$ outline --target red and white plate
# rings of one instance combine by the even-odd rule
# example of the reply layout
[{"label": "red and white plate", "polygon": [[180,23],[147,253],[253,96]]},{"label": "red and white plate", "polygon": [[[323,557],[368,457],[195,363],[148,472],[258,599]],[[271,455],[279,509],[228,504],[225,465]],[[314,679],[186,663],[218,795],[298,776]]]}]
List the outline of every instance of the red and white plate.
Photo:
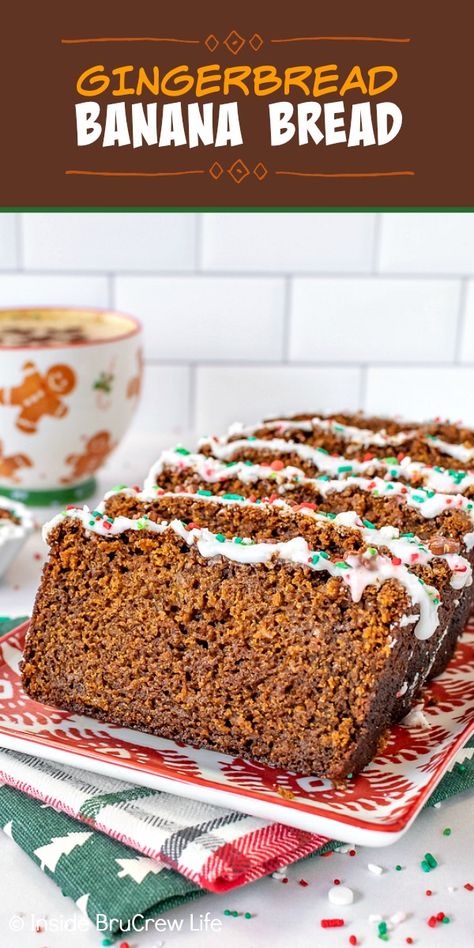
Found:
[{"label": "red and white plate", "polygon": [[472,619],[447,670],[425,690],[423,715],[426,723],[416,726],[397,726],[392,729],[383,751],[357,778],[349,780],[347,787],[336,789],[327,781],[176,743],[140,732],[101,723],[91,718],[58,710],[31,700],[23,691],[18,671],[27,623],[0,640],[0,746],[213,804],[246,812],[262,819],[289,824],[310,832],[364,845],[380,846],[393,843],[407,830],[445,772],[451,768],[462,747],[474,730],[474,623]]}]

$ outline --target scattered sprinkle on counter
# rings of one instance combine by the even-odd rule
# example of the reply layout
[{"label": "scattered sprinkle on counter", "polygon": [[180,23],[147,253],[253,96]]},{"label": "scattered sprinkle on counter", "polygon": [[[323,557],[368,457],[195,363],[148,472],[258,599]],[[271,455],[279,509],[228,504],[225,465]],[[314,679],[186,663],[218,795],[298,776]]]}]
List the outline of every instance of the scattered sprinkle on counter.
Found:
[{"label": "scattered sprinkle on counter", "polygon": [[321,920],[321,928],[330,928],[343,927],[345,923],[343,919],[337,918],[326,918]]},{"label": "scattered sprinkle on counter", "polygon": [[328,899],[331,904],[339,906],[351,905],[354,900],[354,893],[348,886],[341,885],[331,887],[328,893]]},{"label": "scattered sprinkle on counter", "polygon": [[397,925],[405,921],[407,917],[407,913],[400,909],[399,911],[390,916],[390,921],[392,925]]},{"label": "scattered sprinkle on counter", "polygon": [[382,875],[384,871],[383,867],[377,864],[375,864],[369,863],[367,867],[370,872],[376,875]]},{"label": "scattered sprinkle on counter", "polygon": [[424,872],[429,872],[438,866],[438,863],[434,856],[430,853],[426,853],[423,859],[420,864],[421,868]]}]

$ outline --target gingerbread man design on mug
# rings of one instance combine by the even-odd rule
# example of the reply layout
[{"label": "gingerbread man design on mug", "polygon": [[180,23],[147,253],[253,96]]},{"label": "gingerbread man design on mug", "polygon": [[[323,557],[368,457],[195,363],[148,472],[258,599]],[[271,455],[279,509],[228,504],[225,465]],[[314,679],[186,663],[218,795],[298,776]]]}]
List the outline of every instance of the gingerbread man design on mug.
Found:
[{"label": "gingerbread man design on mug", "polygon": [[135,318],[111,309],[67,307],[31,307],[0,310],[0,493],[38,506],[81,502],[96,491],[95,476],[125,433],[135,412],[138,399],[127,397],[127,387],[131,379],[139,375],[138,350],[141,345],[141,328]]},{"label": "gingerbread man design on mug", "polygon": [[25,467],[31,468],[34,464],[26,454],[19,454],[8,456],[4,454],[3,442],[0,442],[0,476],[5,478],[15,484],[21,483],[21,481],[17,473],[19,470]]},{"label": "gingerbread man design on mug", "polygon": [[100,431],[87,440],[85,446],[83,453],[70,455],[65,459],[65,463],[72,468],[71,473],[61,479],[63,484],[73,483],[95,473],[102,465],[115,446],[110,434],[108,431]]},{"label": "gingerbread man design on mug", "polygon": [[136,352],[137,366],[137,374],[130,379],[127,386],[127,398],[131,399],[134,398],[140,398],[144,366],[143,351],[140,347]]},{"label": "gingerbread man design on mug", "polygon": [[76,385],[76,374],[70,366],[63,364],[56,364],[51,366],[44,375],[39,372],[34,362],[30,361],[23,364],[24,379],[19,385],[8,388],[0,388],[0,404],[14,406],[20,408],[15,424],[18,429],[27,434],[33,434],[37,432],[39,423],[44,415],[61,419],[67,414],[68,408],[61,397],[71,393]]}]

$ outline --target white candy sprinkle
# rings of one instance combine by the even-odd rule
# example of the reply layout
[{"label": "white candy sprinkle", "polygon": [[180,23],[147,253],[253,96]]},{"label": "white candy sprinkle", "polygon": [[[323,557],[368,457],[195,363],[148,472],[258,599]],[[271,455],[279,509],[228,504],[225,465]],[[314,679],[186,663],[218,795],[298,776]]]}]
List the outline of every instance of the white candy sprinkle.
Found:
[{"label": "white candy sprinkle", "polygon": [[395,925],[396,925],[406,920],[407,916],[407,914],[403,911],[399,911],[390,916],[390,922]]},{"label": "white candy sprinkle", "polygon": [[452,894],[456,891],[456,887],[452,886],[448,886],[447,889],[448,893]]},{"label": "white candy sprinkle", "polygon": [[438,802],[433,805],[436,809],[442,808],[441,807],[441,802]]},{"label": "white candy sprinkle", "polygon": [[430,723],[424,714],[421,706],[415,706],[400,722],[402,726],[411,727],[417,727],[428,728],[430,727]]},{"label": "white candy sprinkle", "polygon": [[354,895],[352,890],[346,886],[338,885],[331,888],[328,893],[328,899],[331,904],[339,906],[350,905],[354,899]]},{"label": "white candy sprinkle", "polygon": [[335,852],[344,854],[348,853],[351,849],[355,849],[355,844],[343,844],[335,849]]},{"label": "white candy sprinkle", "polygon": [[368,918],[369,922],[369,923],[376,924],[382,921],[383,921],[383,916],[382,916],[378,914],[370,914]]},{"label": "white candy sprinkle", "polygon": [[384,869],[382,866],[375,864],[369,863],[367,867],[369,871],[377,875],[381,875],[384,871]]}]

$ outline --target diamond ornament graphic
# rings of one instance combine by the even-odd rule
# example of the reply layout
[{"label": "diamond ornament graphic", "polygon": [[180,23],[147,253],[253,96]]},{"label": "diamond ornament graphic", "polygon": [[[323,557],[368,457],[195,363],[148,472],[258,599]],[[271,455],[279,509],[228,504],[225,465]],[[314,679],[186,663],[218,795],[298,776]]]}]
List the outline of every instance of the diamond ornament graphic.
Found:
[{"label": "diamond ornament graphic", "polygon": [[254,33],[249,41],[249,45],[254,52],[257,52],[263,45],[264,41],[260,34]]},{"label": "diamond ornament graphic", "polygon": [[232,30],[228,35],[224,41],[224,44],[227,48],[233,55],[237,54],[245,43],[245,39],[235,30]]},{"label": "diamond ornament graphic", "polygon": [[264,180],[268,174],[268,170],[265,165],[260,161],[253,170],[253,175],[260,181]]},{"label": "diamond ornament graphic", "polygon": [[245,163],[241,159],[237,159],[227,170],[234,183],[239,184],[251,173]]},{"label": "diamond ornament graphic", "polygon": [[219,45],[219,41],[214,34],[210,33],[204,41],[204,44],[210,52],[214,52]]},{"label": "diamond ornament graphic", "polygon": [[224,172],[223,168],[219,162],[215,161],[209,170],[209,173],[214,180],[218,180]]}]

